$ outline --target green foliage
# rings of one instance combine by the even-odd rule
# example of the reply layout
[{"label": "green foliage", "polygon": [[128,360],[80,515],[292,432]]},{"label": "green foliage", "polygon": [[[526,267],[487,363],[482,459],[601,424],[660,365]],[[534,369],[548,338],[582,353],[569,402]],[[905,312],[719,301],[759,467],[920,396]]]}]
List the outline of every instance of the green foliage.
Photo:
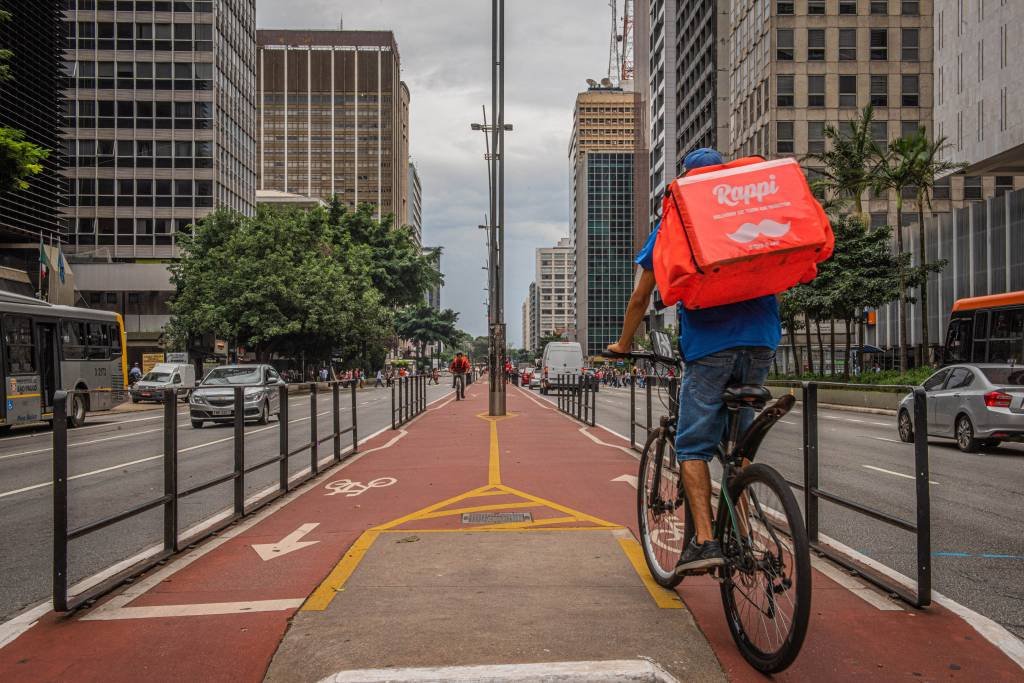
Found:
[{"label": "green foliage", "polygon": [[489,340],[487,336],[479,336],[473,339],[468,354],[474,362],[484,362],[488,360],[489,344]]},{"label": "green foliage", "polygon": [[551,333],[546,335],[545,335],[539,339],[539,346],[542,353],[544,348],[548,343],[555,342],[563,342],[563,335],[560,333]]},{"label": "green foliage", "polygon": [[[13,53],[9,50],[0,48],[0,81],[8,80],[12,77],[9,65],[5,63],[13,57]],[[11,16],[10,12],[0,9],[0,23],[10,20]]]},{"label": "green foliage", "polygon": [[[904,373],[894,370],[885,370],[878,372],[874,372],[867,368],[859,375],[850,377],[844,380],[851,383],[869,385],[889,385],[912,386],[919,385],[933,373],[936,369],[928,367],[912,368]],[[797,380],[829,382],[836,379],[827,375],[806,373],[802,375],[786,374],[774,374],[769,377],[773,380]]]},{"label": "green foliage", "polygon": [[[51,151],[25,140],[24,132],[16,129],[0,126],[0,194],[15,190],[23,190],[29,187],[28,179],[42,171],[43,167],[42,163],[49,155]],[[10,80],[12,75],[8,61],[14,56],[10,50],[0,48],[0,81]],[[12,17],[9,12],[0,9],[0,23],[7,21]]]},{"label": "green foliage", "polygon": [[874,119],[874,107],[868,106],[861,111],[858,118],[848,121],[846,126],[841,128],[829,123],[823,128],[828,147],[825,153],[807,155],[806,159],[824,164],[823,177],[817,184],[832,198],[825,202],[830,205],[836,200],[854,202],[857,213],[863,213],[862,193],[873,185],[872,170],[876,165],[882,153],[872,138],[871,125]]},{"label": "green foliage", "polygon": [[399,310],[395,318],[395,330],[399,337],[417,343],[420,358],[427,344],[436,343],[451,345],[458,339],[456,323],[458,318],[458,313],[450,309],[436,311],[428,305],[421,303],[414,306],[407,306]]}]

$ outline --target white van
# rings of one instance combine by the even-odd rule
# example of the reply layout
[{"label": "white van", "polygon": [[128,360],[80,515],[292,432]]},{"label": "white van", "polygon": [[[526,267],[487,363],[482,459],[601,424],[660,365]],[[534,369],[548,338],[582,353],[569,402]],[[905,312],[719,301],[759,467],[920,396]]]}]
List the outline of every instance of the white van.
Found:
[{"label": "white van", "polygon": [[158,363],[144,377],[133,385],[130,392],[132,402],[150,401],[162,402],[165,390],[171,388],[176,389],[179,401],[187,398],[196,385],[195,371],[194,366],[187,364]]},{"label": "white van", "polygon": [[565,382],[559,382],[559,376],[572,377],[574,382],[576,377],[582,373],[584,360],[581,344],[576,342],[549,342],[544,348],[541,385],[540,392],[547,395],[552,389],[559,390]]}]

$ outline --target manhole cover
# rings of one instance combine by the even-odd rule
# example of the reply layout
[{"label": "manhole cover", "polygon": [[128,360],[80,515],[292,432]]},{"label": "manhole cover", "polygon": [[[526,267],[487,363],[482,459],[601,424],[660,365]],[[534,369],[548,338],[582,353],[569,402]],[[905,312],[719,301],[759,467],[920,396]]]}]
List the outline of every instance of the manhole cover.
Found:
[{"label": "manhole cover", "polygon": [[528,512],[477,512],[473,513],[462,513],[462,525],[482,525],[525,522],[533,522],[532,513]]}]

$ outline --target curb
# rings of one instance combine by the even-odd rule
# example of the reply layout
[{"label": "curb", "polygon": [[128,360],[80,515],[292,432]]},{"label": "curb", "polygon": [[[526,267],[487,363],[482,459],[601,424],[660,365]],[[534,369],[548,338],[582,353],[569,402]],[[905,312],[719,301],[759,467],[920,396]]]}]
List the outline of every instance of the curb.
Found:
[{"label": "curb", "polygon": [[627,660],[593,661],[425,668],[393,669],[369,669],[338,672],[321,680],[321,683],[433,683],[461,682],[483,683],[498,682],[535,683],[615,683],[622,682],[679,683],[677,679],[653,662],[645,659]]}]

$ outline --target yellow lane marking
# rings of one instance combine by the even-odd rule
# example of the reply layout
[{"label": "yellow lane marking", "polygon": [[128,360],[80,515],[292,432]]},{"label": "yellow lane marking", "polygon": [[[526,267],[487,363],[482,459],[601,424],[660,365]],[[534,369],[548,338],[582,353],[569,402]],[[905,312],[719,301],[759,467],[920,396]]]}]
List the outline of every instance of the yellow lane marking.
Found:
[{"label": "yellow lane marking", "polygon": [[513,493],[521,497],[566,514],[574,516],[580,521],[588,521],[601,526],[618,528],[622,526],[617,524],[580,512],[546,499],[523,492],[513,488],[502,485],[509,493]]},{"label": "yellow lane marking", "polygon": [[497,421],[490,421],[490,444],[489,467],[489,485],[496,486],[501,484],[500,473],[500,451],[498,439]]},{"label": "yellow lane marking", "polygon": [[378,526],[373,529],[380,531],[387,530],[413,520],[420,519],[422,515],[435,512],[449,505],[480,495],[495,495],[484,493],[492,487],[485,485],[431,505],[404,516]]},{"label": "yellow lane marking", "polygon": [[449,516],[459,515],[466,513],[522,508],[537,507],[536,503],[530,502],[519,502],[517,503],[501,503],[460,508],[446,509],[435,512],[422,514],[418,519],[431,519]]},{"label": "yellow lane marking", "polygon": [[670,609],[683,609],[683,604],[678,594],[657,584],[651,575],[645,561],[642,548],[638,542],[632,538],[619,537],[617,541],[651,596],[659,608]]},{"label": "yellow lane marking", "polygon": [[356,568],[379,535],[379,531],[374,528],[363,533],[351,547],[349,551],[335,567],[324,581],[319,585],[302,606],[302,611],[321,611],[325,610],[338,592],[343,589],[345,582],[349,579]]},{"label": "yellow lane marking", "polygon": [[[380,532],[386,534],[395,534],[416,535],[426,533],[474,533],[478,531],[487,532],[506,532],[521,531],[518,529],[486,527],[478,527],[474,528],[432,529],[393,529]],[[560,531],[599,531],[606,532],[611,531],[613,532],[623,528],[614,528],[590,526],[575,526],[571,527],[543,527],[531,528],[529,532]]]}]

